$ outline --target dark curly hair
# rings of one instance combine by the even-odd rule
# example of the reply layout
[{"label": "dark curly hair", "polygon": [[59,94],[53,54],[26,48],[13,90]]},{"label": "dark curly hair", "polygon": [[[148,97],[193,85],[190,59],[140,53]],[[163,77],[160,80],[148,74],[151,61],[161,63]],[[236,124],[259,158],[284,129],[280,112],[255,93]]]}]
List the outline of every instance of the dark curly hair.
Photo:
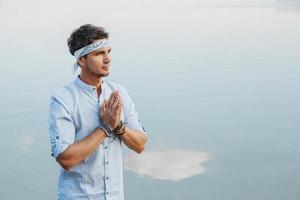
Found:
[{"label": "dark curly hair", "polygon": [[83,47],[93,43],[93,41],[100,39],[107,38],[108,40],[109,34],[109,33],[105,31],[105,30],[103,27],[95,26],[91,24],[85,24],[74,30],[68,39],[67,42],[69,49],[70,52],[73,56],[75,51]]}]

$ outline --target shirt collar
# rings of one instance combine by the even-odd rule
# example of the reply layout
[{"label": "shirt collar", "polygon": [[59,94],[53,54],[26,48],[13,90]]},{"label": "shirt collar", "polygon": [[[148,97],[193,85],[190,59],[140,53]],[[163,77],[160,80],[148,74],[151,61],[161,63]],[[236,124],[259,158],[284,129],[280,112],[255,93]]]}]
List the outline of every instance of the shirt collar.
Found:
[{"label": "shirt collar", "polygon": [[[80,79],[79,76],[81,75],[78,75],[75,80],[75,83],[80,87],[85,90],[90,91],[90,92],[96,90],[96,87],[91,85],[87,84]],[[102,85],[104,82],[103,80]]]}]

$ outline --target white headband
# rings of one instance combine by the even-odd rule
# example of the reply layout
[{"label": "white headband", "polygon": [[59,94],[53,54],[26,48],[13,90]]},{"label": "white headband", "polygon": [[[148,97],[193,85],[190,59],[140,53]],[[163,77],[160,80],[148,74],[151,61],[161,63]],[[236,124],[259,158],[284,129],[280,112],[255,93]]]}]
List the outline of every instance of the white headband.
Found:
[{"label": "white headband", "polygon": [[109,43],[108,39],[104,38],[105,39],[97,40],[96,42],[86,46],[74,52],[74,57],[76,58],[76,62],[74,63],[73,68],[74,72],[75,72],[79,65],[78,63],[78,59],[94,51],[108,47],[110,47],[110,43]]}]

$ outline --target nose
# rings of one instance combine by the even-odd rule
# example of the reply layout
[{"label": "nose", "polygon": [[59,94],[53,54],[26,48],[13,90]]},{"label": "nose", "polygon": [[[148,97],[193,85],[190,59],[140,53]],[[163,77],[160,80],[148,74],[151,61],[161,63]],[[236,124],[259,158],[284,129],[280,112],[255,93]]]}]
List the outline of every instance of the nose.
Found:
[{"label": "nose", "polygon": [[111,58],[109,54],[107,52],[104,57],[104,63],[108,64],[109,63],[111,62]]}]

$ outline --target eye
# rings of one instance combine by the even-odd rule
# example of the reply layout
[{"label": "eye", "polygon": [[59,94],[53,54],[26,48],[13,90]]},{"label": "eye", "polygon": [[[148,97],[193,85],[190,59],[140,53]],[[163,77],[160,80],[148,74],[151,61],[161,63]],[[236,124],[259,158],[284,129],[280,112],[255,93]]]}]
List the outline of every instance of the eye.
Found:
[{"label": "eye", "polygon": [[99,55],[104,53],[103,52],[96,52],[95,55]]}]

